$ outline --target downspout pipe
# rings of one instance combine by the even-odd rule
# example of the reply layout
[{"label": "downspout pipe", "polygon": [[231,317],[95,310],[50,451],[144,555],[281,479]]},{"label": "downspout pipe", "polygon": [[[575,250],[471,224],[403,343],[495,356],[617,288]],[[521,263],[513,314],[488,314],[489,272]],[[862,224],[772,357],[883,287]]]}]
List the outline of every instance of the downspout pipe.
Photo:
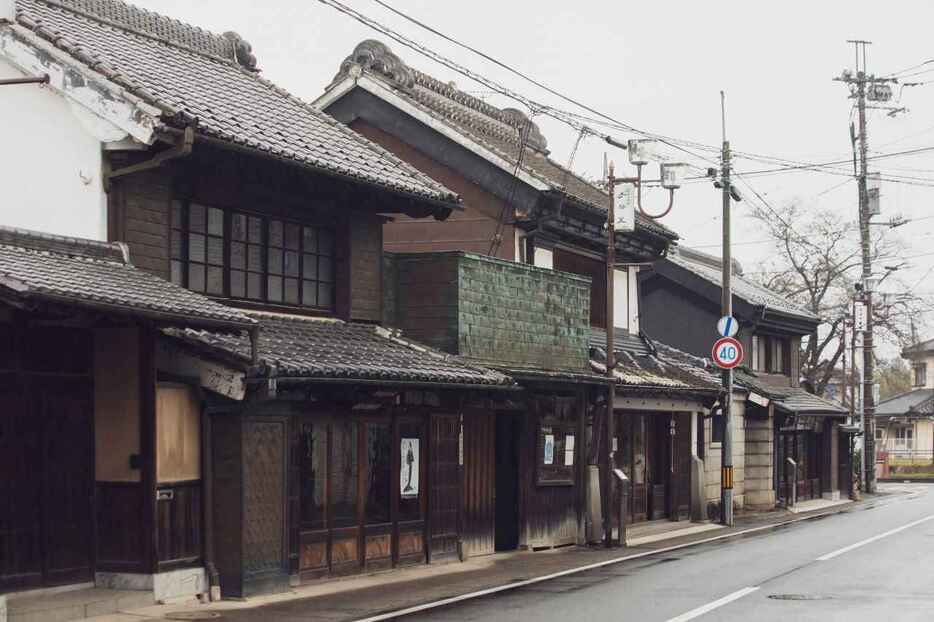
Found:
[{"label": "downspout pipe", "polygon": [[188,125],[182,135],[173,146],[154,155],[151,159],[108,172],[104,176],[105,188],[108,192],[113,179],[161,167],[167,162],[175,159],[184,158],[191,154],[194,142],[194,126]]}]

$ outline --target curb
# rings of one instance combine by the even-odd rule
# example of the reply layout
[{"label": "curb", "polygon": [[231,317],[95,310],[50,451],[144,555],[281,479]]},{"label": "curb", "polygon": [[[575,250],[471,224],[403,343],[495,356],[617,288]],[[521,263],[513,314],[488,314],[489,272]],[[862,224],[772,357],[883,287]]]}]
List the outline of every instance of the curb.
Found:
[{"label": "curb", "polygon": [[361,618],[356,619],[352,622],[379,622],[434,609],[469,600],[520,588],[551,580],[632,560],[639,559],[700,545],[756,533],[775,530],[791,524],[818,519],[841,513],[846,508],[851,508],[863,502],[855,502],[839,506],[835,509],[797,517],[775,523],[748,528],[738,531],[689,542],[651,550],[602,561],[545,575],[459,595]]}]

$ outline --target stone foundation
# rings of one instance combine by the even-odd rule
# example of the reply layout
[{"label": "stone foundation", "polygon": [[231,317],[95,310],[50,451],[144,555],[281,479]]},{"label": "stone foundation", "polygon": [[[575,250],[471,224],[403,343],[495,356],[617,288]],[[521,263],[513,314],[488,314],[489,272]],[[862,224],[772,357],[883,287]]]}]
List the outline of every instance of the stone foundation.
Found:
[{"label": "stone foundation", "polygon": [[159,603],[187,597],[194,597],[207,593],[209,588],[206,573],[203,568],[187,568],[152,575],[148,574],[99,572],[95,576],[95,583],[97,587],[124,590],[151,591],[155,600]]}]

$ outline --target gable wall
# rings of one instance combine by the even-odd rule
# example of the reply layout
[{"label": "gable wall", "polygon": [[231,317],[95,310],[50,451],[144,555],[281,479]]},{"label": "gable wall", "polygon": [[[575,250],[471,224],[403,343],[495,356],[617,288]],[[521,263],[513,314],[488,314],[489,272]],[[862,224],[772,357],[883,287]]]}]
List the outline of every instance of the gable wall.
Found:
[{"label": "gable wall", "polygon": [[[102,240],[106,239],[106,196],[101,183],[101,143],[79,121],[64,98],[45,86],[28,84],[4,87],[0,99],[0,119],[2,123],[2,143],[5,156],[0,167],[0,185],[3,189],[3,199],[0,203],[0,224],[50,233]],[[24,77],[20,71],[0,57],[0,79]]]}]

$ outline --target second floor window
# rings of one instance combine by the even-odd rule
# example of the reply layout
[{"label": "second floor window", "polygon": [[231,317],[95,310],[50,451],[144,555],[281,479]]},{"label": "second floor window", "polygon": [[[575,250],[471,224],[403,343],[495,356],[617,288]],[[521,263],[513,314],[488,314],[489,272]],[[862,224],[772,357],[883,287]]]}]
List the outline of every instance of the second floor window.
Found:
[{"label": "second floor window", "polygon": [[754,371],[790,375],[791,371],[790,358],[790,341],[786,338],[762,335],[753,335],[752,340],[753,349],[752,358],[752,366]]},{"label": "second floor window", "polygon": [[329,310],[334,308],[335,293],[333,232],[327,228],[192,203],[174,202],[172,207],[171,230],[171,278],[173,282],[192,290],[212,295],[265,303]]},{"label": "second floor window", "polygon": [[926,385],[926,365],[922,364],[913,367],[914,379],[914,386],[918,387]]}]

